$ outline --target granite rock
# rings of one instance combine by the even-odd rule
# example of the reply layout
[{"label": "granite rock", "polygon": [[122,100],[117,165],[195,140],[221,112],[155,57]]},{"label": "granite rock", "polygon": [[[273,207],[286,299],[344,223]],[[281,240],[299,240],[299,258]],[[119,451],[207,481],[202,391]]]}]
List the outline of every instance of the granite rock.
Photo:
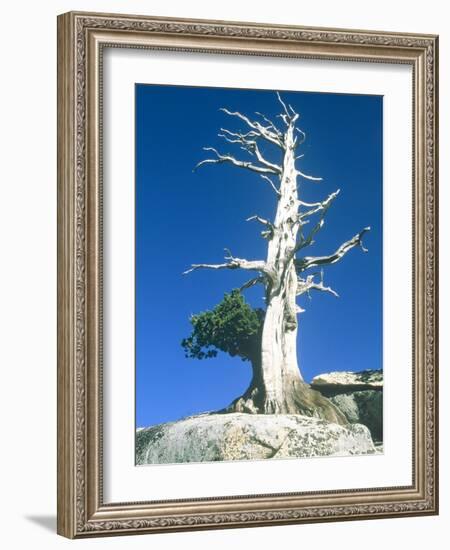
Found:
[{"label": "granite rock", "polygon": [[319,419],[298,415],[261,415],[240,413],[214,414],[209,413],[190,417],[177,421],[136,430],[136,461],[137,465],[194,462],[207,462],[237,460],[257,460],[261,459],[374,454],[376,451],[368,428],[360,424],[351,424],[342,426]]}]

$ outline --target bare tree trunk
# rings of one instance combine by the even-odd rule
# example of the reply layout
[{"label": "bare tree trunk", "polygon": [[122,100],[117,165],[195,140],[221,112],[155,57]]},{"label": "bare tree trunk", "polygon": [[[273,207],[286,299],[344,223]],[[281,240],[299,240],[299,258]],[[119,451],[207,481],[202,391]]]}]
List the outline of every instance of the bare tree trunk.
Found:
[{"label": "bare tree trunk", "polygon": [[270,284],[266,287],[266,302],[267,306],[262,336],[261,354],[262,358],[262,377],[265,390],[265,412],[278,413],[293,412],[288,405],[289,397],[286,392],[302,380],[298,369],[296,348],[297,332],[296,300],[297,278],[292,252],[296,246],[299,223],[297,223],[298,209],[297,176],[295,167],[294,122],[292,119],[285,134],[285,149],[279,191],[280,195],[274,222],[273,236],[269,243],[266,263],[270,266],[273,274]]},{"label": "bare tree trunk", "polygon": [[252,368],[252,378],[249,386],[242,396],[236,398],[228,407],[218,412],[222,413],[237,412],[256,414],[262,413],[264,409],[265,397],[264,383],[263,382],[261,367],[261,354],[257,353],[251,360]]}]

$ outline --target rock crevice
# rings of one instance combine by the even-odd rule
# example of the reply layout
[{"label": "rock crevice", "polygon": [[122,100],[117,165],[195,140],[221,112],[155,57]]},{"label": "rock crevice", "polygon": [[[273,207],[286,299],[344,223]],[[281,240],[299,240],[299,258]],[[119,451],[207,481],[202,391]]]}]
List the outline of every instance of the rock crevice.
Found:
[{"label": "rock crevice", "polygon": [[344,414],[350,423],[360,423],[367,426],[376,442],[382,442],[383,438],[383,370],[366,370],[358,372],[333,372],[316,376],[311,383],[311,387],[330,399]]}]

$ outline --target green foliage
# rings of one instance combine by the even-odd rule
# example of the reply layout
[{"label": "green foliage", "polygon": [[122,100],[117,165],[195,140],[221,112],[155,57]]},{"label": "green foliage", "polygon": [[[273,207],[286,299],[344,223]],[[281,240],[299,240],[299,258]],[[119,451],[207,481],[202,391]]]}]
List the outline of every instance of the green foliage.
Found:
[{"label": "green foliage", "polygon": [[224,299],[213,309],[191,316],[190,321],[193,327],[192,335],[182,340],[181,344],[185,351],[186,357],[201,359],[215,357],[220,350],[232,356],[239,356],[244,360],[255,360],[259,354],[262,328],[265,312],[261,309],[253,309],[245,300],[239,291],[235,289],[224,295]]}]

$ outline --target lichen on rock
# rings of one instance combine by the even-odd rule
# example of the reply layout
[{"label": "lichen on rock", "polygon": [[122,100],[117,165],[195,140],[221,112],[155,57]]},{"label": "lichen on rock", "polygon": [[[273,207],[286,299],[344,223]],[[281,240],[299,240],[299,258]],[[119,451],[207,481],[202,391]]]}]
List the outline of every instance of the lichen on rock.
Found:
[{"label": "lichen on rock", "polygon": [[323,420],[299,415],[258,415],[238,413],[228,414],[204,414],[140,430],[136,434],[136,461],[137,465],[195,462],[207,462],[237,460],[253,460],[279,458],[291,458],[325,456],[340,456],[362,454],[372,454],[376,452],[369,430],[363,425],[356,424],[344,426],[327,422]]},{"label": "lichen on rock", "polygon": [[382,390],[383,386],[383,371],[367,369],[359,372],[347,371],[338,371],[321,374],[314,377],[310,386],[324,394],[331,395],[335,392],[340,393],[359,390]]}]

